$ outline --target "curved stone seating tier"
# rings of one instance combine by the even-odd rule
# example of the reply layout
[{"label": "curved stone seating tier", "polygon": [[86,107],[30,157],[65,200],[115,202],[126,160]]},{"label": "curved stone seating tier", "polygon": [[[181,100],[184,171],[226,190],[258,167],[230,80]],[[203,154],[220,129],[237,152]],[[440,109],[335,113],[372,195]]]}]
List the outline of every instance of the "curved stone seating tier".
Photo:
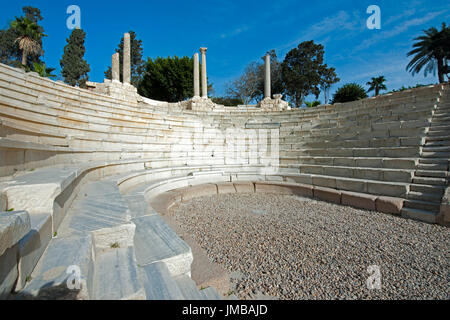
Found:
[{"label": "curved stone seating tier", "polygon": [[[14,209],[24,222],[29,214],[29,226],[23,225],[22,236],[6,246],[6,254],[18,257],[17,261],[7,259],[15,273],[0,274],[0,297],[14,289],[20,291],[19,298],[38,297],[44,287],[63,285],[67,278],[66,268],[77,264],[81,269],[83,287],[79,294],[83,299],[220,299],[213,288],[199,291],[189,276],[193,257],[189,246],[173,232],[160,216],[176,201],[185,201],[197,196],[234,192],[271,192],[299,195],[375,211],[385,212],[432,223],[447,221],[440,204],[447,185],[450,153],[450,94],[447,86],[432,86],[344,104],[280,112],[264,112],[248,109],[227,108],[223,111],[197,112],[181,109],[180,105],[153,101],[142,97],[140,102],[120,100],[39,77],[0,64],[0,211]],[[239,164],[229,164],[235,155],[227,148],[227,129],[236,130],[235,144],[248,147],[250,143],[245,134],[246,130],[277,130],[279,134],[279,167],[268,167],[260,161],[251,165],[248,159]],[[7,220],[9,231],[17,220]]]}]

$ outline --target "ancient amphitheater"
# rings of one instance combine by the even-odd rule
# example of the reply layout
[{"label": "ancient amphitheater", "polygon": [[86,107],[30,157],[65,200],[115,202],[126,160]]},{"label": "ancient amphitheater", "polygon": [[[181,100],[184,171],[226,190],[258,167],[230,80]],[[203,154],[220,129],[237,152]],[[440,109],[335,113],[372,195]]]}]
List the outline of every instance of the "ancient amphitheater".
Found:
[{"label": "ancient amphitheater", "polygon": [[[132,87],[118,83],[93,84],[91,90],[75,88],[0,64],[0,198],[0,280],[0,297],[12,299],[55,298],[59,294],[76,299],[222,299],[214,288],[198,288],[190,277],[193,258],[192,249],[163,218],[173,204],[187,203],[195,198],[235,194],[274,194],[314,199],[318,202],[362,209],[361,214],[388,217],[399,226],[407,223],[440,229],[448,246],[448,230],[444,226],[450,223],[448,176],[450,149],[450,88],[441,84],[344,104],[328,105],[310,109],[276,111],[248,108],[212,106],[210,110],[197,108],[195,101],[171,104],[140,98]],[[448,278],[448,261],[440,260]],[[378,230],[383,230],[383,224],[377,224]]]}]

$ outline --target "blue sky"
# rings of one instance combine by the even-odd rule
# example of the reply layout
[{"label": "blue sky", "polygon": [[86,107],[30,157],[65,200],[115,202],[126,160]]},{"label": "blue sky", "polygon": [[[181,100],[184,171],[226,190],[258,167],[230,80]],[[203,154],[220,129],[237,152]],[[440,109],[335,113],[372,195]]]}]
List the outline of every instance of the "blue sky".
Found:
[{"label": "blue sky", "polygon": [[[310,1],[264,1],[222,1],[218,0],[180,1],[136,1],[98,0],[18,1],[2,2],[0,17],[0,27],[5,28],[14,17],[22,14],[21,8],[28,5],[40,8],[44,19],[42,23],[48,36],[44,39],[45,61],[49,67],[56,67],[59,73],[59,61],[71,31],[66,28],[67,7],[74,4],[81,8],[81,27],[87,32],[86,45],[87,52],[85,57],[91,67],[90,80],[100,82],[114,52],[124,32],[132,30],[143,40],[145,57],[170,56],[191,56],[202,46],[208,47],[207,59],[209,80],[214,84],[216,95],[224,95],[226,83],[239,76],[248,64],[259,59],[270,49],[276,49],[281,60],[289,50],[303,41],[312,40],[325,45],[325,60],[328,65],[336,68],[341,81],[334,89],[345,83],[356,82],[364,85],[371,77],[386,75],[388,89],[396,89],[404,85],[436,83],[436,77],[430,75],[425,79],[422,74],[414,77],[405,71],[408,60],[406,53],[411,50],[412,39],[420,35],[423,30],[433,26],[440,27],[442,22],[450,23],[450,2],[446,0],[380,0],[340,1],[332,0]],[[369,16],[366,12],[369,5],[378,5],[381,9],[381,30],[369,30],[366,26],[366,21]]]}]

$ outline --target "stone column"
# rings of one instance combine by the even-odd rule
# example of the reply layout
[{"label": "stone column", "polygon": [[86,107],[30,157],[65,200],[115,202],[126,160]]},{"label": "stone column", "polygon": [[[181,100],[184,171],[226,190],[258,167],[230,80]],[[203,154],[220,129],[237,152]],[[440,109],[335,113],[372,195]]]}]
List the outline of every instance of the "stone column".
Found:
[{"label": "stone column", "polygon": [[123,54],[124,52],[123,61],[123,82],[127,84],[131,84],[131,53],[130,34],[125,32],[124,37],[124,47]]},{"label": "stone column", "polygon": [[120,68],[119,57],[119,53],[114,53],[116,54],[112,55],[112,81],[116,82],[120,82]]},{"label": "stone column", "polygon": [[199,98],[200,96],[200,92],[199,65],[199,55],[200,54],[196,53],[194,55],[194,72],[193,76],[194,82],[194,98]]},{"label": "stone column", "polygon": [[264,97],[267,98],[271,98],[271,76],[270,55],[266,55],[265,60],[265,73],[264,92]]},{"label": "stone column", "polygon": [[207,78],[206,58],[206,54],[207,48],[200,48],[201,56],[201,61],[202,67],[201,74],[202,80],[202,98],[206,98],[208,97]]}]

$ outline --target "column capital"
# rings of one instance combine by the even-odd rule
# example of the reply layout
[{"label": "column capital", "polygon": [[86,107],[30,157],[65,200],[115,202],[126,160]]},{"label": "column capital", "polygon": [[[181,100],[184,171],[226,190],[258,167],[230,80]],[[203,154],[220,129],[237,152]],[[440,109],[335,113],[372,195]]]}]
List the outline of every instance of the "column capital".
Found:
[{"label": "column capital", "polygon": [[208,48],[204,47],[201,47],[200,50],[201,53],[206,53],[206,52]]}]

